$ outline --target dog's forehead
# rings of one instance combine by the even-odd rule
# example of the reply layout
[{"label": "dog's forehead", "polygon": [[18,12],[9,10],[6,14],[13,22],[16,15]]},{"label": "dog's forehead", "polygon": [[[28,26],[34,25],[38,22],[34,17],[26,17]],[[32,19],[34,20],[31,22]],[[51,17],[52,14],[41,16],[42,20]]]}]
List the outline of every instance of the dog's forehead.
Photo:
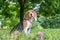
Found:
[{"label": "dog's forehead", "polygon": [[29,10],[29,14],[32,14],[34,12],[30,11]]}]

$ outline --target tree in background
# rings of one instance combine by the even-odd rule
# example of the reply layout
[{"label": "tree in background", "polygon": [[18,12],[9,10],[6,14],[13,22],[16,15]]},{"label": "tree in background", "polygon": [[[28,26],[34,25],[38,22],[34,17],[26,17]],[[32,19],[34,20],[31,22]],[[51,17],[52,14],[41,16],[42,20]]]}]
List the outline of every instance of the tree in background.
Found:
[{"label": "tree in background", "polygon": [[[39,23],[43,26],[41,27],[48,28],[60,28],[59,25],[60,27],[59,23],[60,25],[59,21],[60,23],[59,19],[60,21],[60,16],[56,16],[59,15],[60,15],[60,0],[43,0],[44,1],[46,2],[41,4],[43,5],[41,5],[39,10],[37,11],[38,15]],[[19,21],[19,13],[20,11],[19,12],[20,8],[18,1],[19,0],[0,0],[0,20],[2,23],[4,28],[5,27],[10,28],[17,24]],[[30,0],[26,1],[26,2],[24,6],[24,10],[25,8],[24,12],[30,9],[34,8],[35,4],[40,3],[42,0]],[[55,20],[53,23],[54,18]],[[52,23],[53,26],[51,26]],[[45,20],[46,20],[46,21],[45,22]],[[47,20],[48,20],[48,21],[47,22]],[[54,22],[55,22],[55,23],[54,24]],[[49,27],[49,25],[50,25],[50,26]]]}]

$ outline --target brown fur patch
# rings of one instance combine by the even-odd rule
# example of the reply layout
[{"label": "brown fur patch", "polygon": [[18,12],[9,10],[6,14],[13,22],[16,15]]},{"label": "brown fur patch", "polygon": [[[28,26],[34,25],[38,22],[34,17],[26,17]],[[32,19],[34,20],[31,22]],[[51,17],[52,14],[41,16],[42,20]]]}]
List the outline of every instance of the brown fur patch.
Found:
[{"label": "brown fur patch", "polygon": [[34,13],[34,18],[37,17],[37,13],[33,10],[29,10],[25,13],[24,17],[25,19],[29,19],[29,15],[30,13],[28,12],[32,12],[33,15]]}]

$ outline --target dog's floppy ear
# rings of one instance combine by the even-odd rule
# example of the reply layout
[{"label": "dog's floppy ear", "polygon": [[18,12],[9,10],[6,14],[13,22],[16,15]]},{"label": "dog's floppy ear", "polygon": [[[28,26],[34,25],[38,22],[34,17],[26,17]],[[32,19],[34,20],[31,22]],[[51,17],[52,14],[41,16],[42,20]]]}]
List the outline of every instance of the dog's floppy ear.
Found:
[{"label": "dog's floppy ear", "polygon": [[24,19],[29,19],[29,12],[27,11],[24,16]]}]

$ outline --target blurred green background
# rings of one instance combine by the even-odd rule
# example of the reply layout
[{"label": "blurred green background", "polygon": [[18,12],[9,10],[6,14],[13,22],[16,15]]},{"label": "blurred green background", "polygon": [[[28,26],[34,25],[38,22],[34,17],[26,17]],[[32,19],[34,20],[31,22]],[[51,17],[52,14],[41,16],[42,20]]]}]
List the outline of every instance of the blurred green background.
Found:
[{"label": "blurred green background", "polygon": [[[60,0],[30,0],[26,1],[26,4],[24,6],[24,12],[25,12],[30,9],[32,9],[36,6],[34,5],[37,4],[41,2],[41,1],[45,2],[41,4],[40,8],[37,12],[38,16],[38,21],[40,26],[44,28],[60,28]],[[11,28],[12,27],[18,23],[20,19],[19,18],[20,14],[19,16],[20,11],[19,13],[20,7],[18,1],[19,0],[0,0],[0,27],[3,28]]]},{"label": "blurred green background", "polygon": [[[41,4],[40,8],[37,12],[38,16],[38,22],[33,22],[33,27],[31,29],[31,35],[32,35],[31,39],[24,37],[26,36],[22,36],[22,37],[20,36],[16,39],[19,40],[36,40],[40,40],[40,39],[37,35],[39,31],[42,31],[44,34],[43,40],[60,40],[60,31],[59,33],[60,29],[60,0],[27,0],[25,5],[24,6],[24,12],[25,12],[30,9],[33,9],[35,6],[35,4],[39,4],[41,1],[45,2]],[[12,40],[8,37],[10,36],[9,33],[12,27],[14,27],[14,25],[16,25],[18,23],[20,19],[19,20],[20,16],[19,14],[20,12],[20,6],[18,2],[18,0],[0,0],[0,40]],[[20,37],[22,38],[20,39],[18,38]],[[4,32],[5,32],[5,33],[4,34]],[[23,34],[23,33],[22,32],[22,34]]]}]

